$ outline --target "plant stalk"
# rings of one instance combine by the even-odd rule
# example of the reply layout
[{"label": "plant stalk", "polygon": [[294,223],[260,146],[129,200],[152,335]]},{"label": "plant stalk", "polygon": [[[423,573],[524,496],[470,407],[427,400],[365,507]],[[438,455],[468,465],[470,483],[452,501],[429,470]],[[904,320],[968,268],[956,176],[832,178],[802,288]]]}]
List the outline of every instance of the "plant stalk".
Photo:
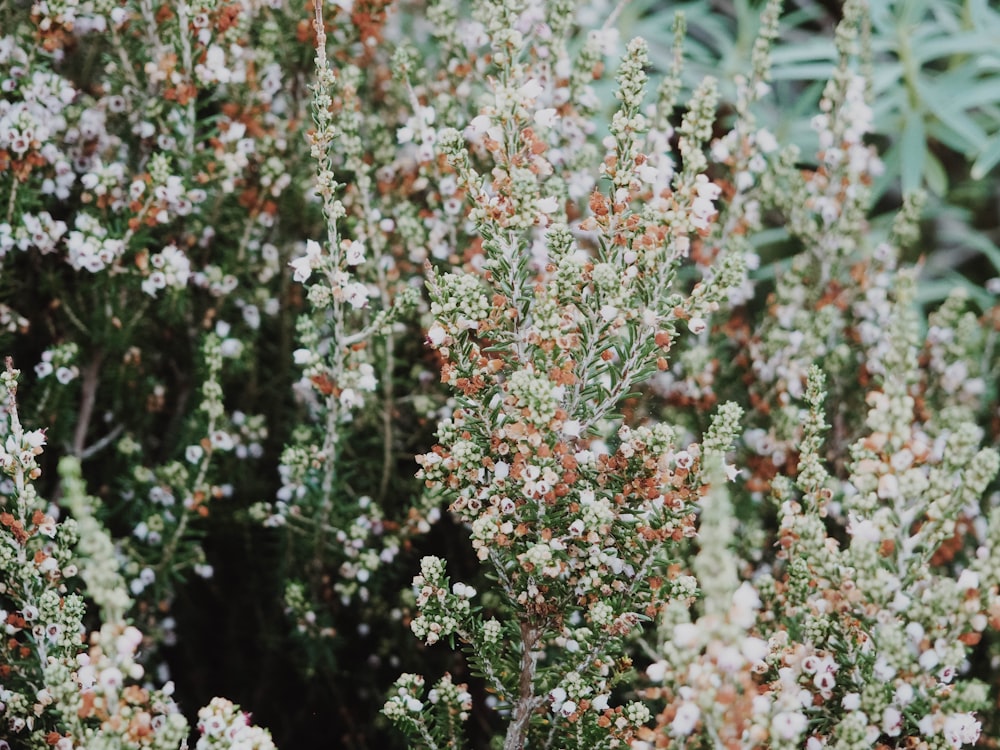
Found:
[{"label": "plant stalk", "polygon": [[522,651],[520,663],[519,694],[512,713],[512,717],[504,741],[503,750],[524,750],[531,717],[541,702],[538,696],[534,695],[534,678],[537,665],[533,653],[540,637],[540,632],[537,626],[525,622],[521,623]]}]

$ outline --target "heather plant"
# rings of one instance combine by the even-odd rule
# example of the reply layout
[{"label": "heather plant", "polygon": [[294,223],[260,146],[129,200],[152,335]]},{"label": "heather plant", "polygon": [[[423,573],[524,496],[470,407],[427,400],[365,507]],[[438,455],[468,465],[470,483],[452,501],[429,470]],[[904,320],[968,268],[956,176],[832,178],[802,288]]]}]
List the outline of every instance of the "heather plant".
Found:
[{"label": "heather plant", "polygon": [[[298,140],[300,61],[290,46],[297,20],[269,4],[155,5],[142,3],[2,4],[0,49],[0,252],[3,262],[3,345],[29,373],[19,395],[19,407],[55,452],[78,461],[79,469],[57,480],[54,459],[24,469],[54,504],[39,501],[29,487],[6,487],[3,504],[12,558],[26,564],[5,571],[3,608],[9,638],[3,664],[3,742],[26,748],[48,739],[66,746],[179,746],[189,726],[165,693],[151,692],[169,673],[158,646],[177,641],[171,611],[177,584],[193,572],[210,578],[213,569],[201,544],[211,508],[230,518],[238,467],[261,460],[274,418],[253,408],[284,372],[257,367],[257,356],[292,349],[259,333],[280,331],[284,268],[292,249],[277,219],[280,206],[297,205],[287,190],[310,157]],[[262,748],[268,743],[231,704],[218,703],[206,712],[200,747],[242,724]],[[46,610],[57,652],[25,618],[45,595],[46,606],[65,613],[65,623]],[[66,535],[59,555],[48,549],[33,571],[28,553],[43,555],[36,537],[40,522],[44,535]],[[75,523],[87,528],[74,560]],[[94,693],[94,674],[107,674],[101,690]],[[55,564],[80,571],[61,576]],[[84,501],[88,485],[101,497]],[[76,520],[59,519],[67,509]]]},{"label": "heather plant", "polygon": [[[0,663],[0,700],[5,725],[3,747],[44,748],[175,748],[186,745],[189,724],[172,698],[173,684],[169,682],[157,690],[142,681],[146,673],[139,656],[145,636],[123,617],[132,604],[126,581],[117,568],[114,546],[102,524],[94,517],[100,502],[85,494],[77,459],[67,456],[60,465],[66,506],[75,517],[57,522],[51,506],[39,496],[33,484],[41,474],[39,462],[46,440],[43,430],[25,431],[19,417],[17,403],[18,373],[8,359],[4,379],[4,510],[0,515],[3,582],[0,586],[0,614],[7,638]],[[226,746],[237,739],[250,748],[273,748],[268,732],[252,726],[230,703],[218,698],[198,715],[203,736],[195,747],[210,748],[216,735],[227,736]],[[89,631],[86,622],[86,599],[93,601],[100,614],[100,629]]]},{"label": "heather plant", "polygon": [[[991,568],[988,524],[970,539],[976,563],[930,567],[962,515],[977,517],[979,501],[1000,465],[995,449],[976,450],[983,432],[943,403],[940,419],[914,411],[916,394],[937,379],[933,371],[921,376],[910,273],[896,268],[897,247],[913,239],[919,197],[904,206],[890,235],[875,246],[865,221],[872,182],[883,166],[864,139],[873,122],[864,72],[866,19],[862,5],[848,3],[835,36],[840,60],[820,102],[818,168],[803,171],[795,148],[780,149],[773,135],[756,127],[751,106],[768,90],[770,43],[777,35],[777,4],[765,8],[750,75],[737,81],[736,124],[708,153],[731,177],[720,187],[704,173],[716,104],[712,79],[696,88],[677,129],[678,170],[672,171],[656,129],[643,142],[644,43],[630,43],[618,77],[620,108],[612,120],[605,159],[575,236],[553,220],[522,215],[525,193],[542,202],[560,170],[539,164],[547,146],[518,142],[547,89],[537,85],[507,117],[499,105],[478,115],[499,119],[498,137],[486,145],[497,163],[482,177],[457,131],[443,131],[436,140],[465,189],[484,255],[479,273],[431,274],[431,342],[444,359],[443,380],[456,388],[455,411],[438,426],[439,446],[418,459],[428,491],[443,495],[468,528],[477,557],[490,565],[491,597],[475,607],[478,591],[451,579],[441,558],[425,557],[413,585],[419,613],[410,628],[428,643],[457,638],[508,722],[502,746],[657,746],[695,741],[732,746],[851,745],[900,736],[953,747],[977,740],[981,727],[972,712],[987,708],[985,685],[954,680],[969,669],[967,654],[988,624],[989,599],[978,594],[979,567]],[[689,412],[731,393],[770,426],[749,428],[744,439],[755,464],[746,486],[769,493],[778,508],[777,555],[760,560],[756,572],[736,571],[725,482],[741,472],[722,457],[740,430],[741,409],[727,401],[708,425]],[[405,674],[383,710],[412,740],[431,747],[460,745],[456,719],[469,713],[462,696],[435,687],[424,700],[422,676]],[[747,308],[745,235],[765,227],[765,212],[782,211],[786,229],[802,246],[764,315]],[[651,730],[648,705],[634,701],[612,708],[612,690],[628,672],[627,640],[647,618],[658,624],[648,698],[666,703]],[[722,306],[750,317],[747,346],[736,362],[748,376],[717,384],[715,348],[740,330],[710,329]],[[627,393],[651,376],[667,400],[666,418],[637,427],[612,415]],[[838,477],[823,466],[824,393],[817,361],[837,376]],[[494,39],[499,81],[523,81],[503,25]],[[667,77],[649,120],[667,130],[680,83]],[[685,563],[698,497],[705,495],[701,552]],[[868,419],[861,422],[852,382],[860,371]],[[532,172],[515,191],[512,175],[523,153]],[[704,596],[701,619],[689,619],[699,582]],[[535,47],[528,38],[523,66],[531,71]],[[959,389],[972,397],[984,391],[973,379]],[[698,430],[699,442],[677,443],[686,430]],[[678,273],[690,257],[699,280]],[[652,142],[661,148],[654,160],[641,147]]]},{"label": "heather plant", "polygon": [[[944,191],[935,159],[961,173],[953,151],[991,169],[994,75],[969,54],[990,32],[967,29],[952,43],[938,33],[949,24],[993,24],[988,6],[914,3],[895,16],[852,0],[833,19],[805,4],[781,22],[781,3],[739,4],[729,62],[704,76],[706,29],[729,35],[725,16],[647,14],[643,5],[489,0],[168,3],[130,2],[0,3],[0,340],[26,374],[5,374],[3,484],[0,488],[0,747],[274,747],[269,733],[218,692],[229,694],[299,746],[322,734],[330,746],[499,747],[962,747],[990,735],[997,637],[997,312],[995,283],[939,291],[906,258],[937,252],[921,224],[938,202],[908,192],[891,223],[868,215],[894,182]],[[906,105],[902,141],[884,138],[893,107]],[[919,21],[924,47],[904,47],[906,19]],[[956,106],[939,113],[933,104],[952,80]],[[997,264],[989,237],[970,231],[987,258]],[[637,18],[650,41],[629,38]]]}]

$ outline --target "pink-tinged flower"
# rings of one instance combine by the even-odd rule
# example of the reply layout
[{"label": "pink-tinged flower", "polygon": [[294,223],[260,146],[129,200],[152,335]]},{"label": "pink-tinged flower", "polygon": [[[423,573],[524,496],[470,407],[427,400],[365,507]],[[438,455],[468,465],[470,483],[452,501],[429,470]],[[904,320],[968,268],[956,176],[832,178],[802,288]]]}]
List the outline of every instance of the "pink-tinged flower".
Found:
[{"label": "pink-tinged flower", "polygon": [[981,723],[969,713],[953,714],[947,717],[944,724],[943,734],[952,747],[957,749],[965,745],[975,743],[979,738],[981,731]]},{"label": "pink-tinged flower", "polygon": [[358,309],[364,308],[368,303],[368,291],[366,286],[359,282],[353,282],[346,285],[343,290],[344,298],[353,308]]},{"label": "pink-tinged flower", "polygon": [[901,733],[903,717],[899,709],[893,706],[889,706],[884,711],[882,717],[881,726],[883,733],[893,737],[897,736]]},{"label": "pink-tinged flower", "polygon": [[702,317],[693,317],[687,323],[689,330],[696,335],[701,333],[707,329],[707,323]]}]

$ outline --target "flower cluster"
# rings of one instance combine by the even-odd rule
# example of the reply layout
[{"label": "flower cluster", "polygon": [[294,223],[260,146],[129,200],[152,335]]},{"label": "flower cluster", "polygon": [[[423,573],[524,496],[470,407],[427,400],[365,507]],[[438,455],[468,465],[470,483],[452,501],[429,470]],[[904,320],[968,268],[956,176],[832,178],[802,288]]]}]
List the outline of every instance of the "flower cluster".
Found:
[{"label": "flower cluster", "polygon": [[194,750],[208,750],[239,747],[248,750],[275,750],[275,746],[271,739],[270,733],[250,723],[250,715],[242,711],[229,700],[222,698],[213,698],[208,705],[199,710],[197,728],[200,735]]}]

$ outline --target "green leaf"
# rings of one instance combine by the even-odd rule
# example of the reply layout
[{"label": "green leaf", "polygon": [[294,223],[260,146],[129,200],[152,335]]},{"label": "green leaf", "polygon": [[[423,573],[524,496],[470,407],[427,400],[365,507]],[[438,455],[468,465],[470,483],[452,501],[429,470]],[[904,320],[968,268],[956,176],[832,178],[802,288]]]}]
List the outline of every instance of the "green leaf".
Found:
[{"label": "green leaf", "polygon": [[1000,248],[984,234],[967,226],[959,225],[961,229],[956,228],[957,231],[948,231],[942,232],[942,238],[955,245],[971,247],[983,255],[992,265],[996,272],[1000,275]]},{"label": "green leaf", "polygon": [[903,0],[901,2],[894,4],[898,26],[902,32],[910,32],[912,27],[919,23],[925,16],[928,11],[929,0]]},{"label": "green leaf", "polygon": [[878,95],[873,104],[873,112],[876,123],[883,123],[887,121],[893,113],[898,111],[906,106],[906,92],[903,86],[898,86]]},{"label": "green leaf", "polygon": [[957,143],[965,143],[965,148],[955,150],[968,156],[983,149],[987,142],[987,135],[977,123],[963,111],[949,106],[933,108],[934,114],[940,123],[954,134],[958,139]]},{"label": "green leaf", "polygon": [[882,174],[875,179],[872,186],[872,195],[873,201],[878,199],[881,196],[893,185],[900,170],[901,156],[901,148],[898,141],[893,143],[881,156],[885,168]]},{"label": "green leaf", "polygon": [[805,81],[824,80],[830,77],[834,70],[834,65],[829,62],[816,62],[776,67],[772,71],[771,76],[773,80],[801,80]]},{"label": "green leaf", "polygon": [[879,64],[877,68],[873,73],[872,82],[874,92],[882,93],[890,89],[901,89],[900,81],[903,78],[904,72],[902,64],[898,62],[892,62],[884,64]]},{"label": "green leaf", "polygon": [[946,299],[959,287],[965,287],[969,297],[982,309],[987,309],[994,304],[994,297],[981,286],[971,281],[957,272],[953,272],[942,278],[930,280],[922,280],[918,286],[916,298],[918,303],[922,305],[931,305],[939,303]]},{"label": "green leaf", "polygon": [[926,151],[926,162],[924,168],[924,179],[926,184],[930,191],[936,195],[943,196],[947,194],[949,181],[946,171],[941,162],[934,153],[930,151]]},{"label": "green leaf", "polygon": [[794,45],[788,44],[774,49],[771,54],[772,64],[777,67],[804,62],[828,61],[832,66],[836,56],[835,47],[831,40],[817,39],[811,39]]},{"label": "green leaf", "polygon": [[971,177],[975,180],[982,180],[1000,161],[1000,131],[990,139],[990,140],[982,149],[971,169]]},{"label": "green leaf", "polygon": [[953,98],[943,94],[943,89],[922,79],[918,83],[918,89],[922,102],[927,110],[966,144],[965,148],[959,149],[962,153],[968,153],[981,149],[986,140],[987,136],[981,127],[961,107],[957,106]]},{"label": "green leaf", "polygon": [[993,76],[980,79],[973,83],[959,87],[954,87],[954,95],[948,100],[951,105],[965,110],[983,107],[991,103],[1000,102],[1000,78]]},{"label": "green leaf", "polygon": [[915,58],[922,67],[928,62],[942,57],[954,55],[973,55],[987,53],[995,50],[1000,29],[995,28],[940,35],[933,39],[912,45]]},{"label": "green leaf", "polygon": [[904,124],[899,144],[900,152],[900,175],[903,193],[911,192],[920,188],[927,154],[924,122],[920,113],[910,113]]}]

